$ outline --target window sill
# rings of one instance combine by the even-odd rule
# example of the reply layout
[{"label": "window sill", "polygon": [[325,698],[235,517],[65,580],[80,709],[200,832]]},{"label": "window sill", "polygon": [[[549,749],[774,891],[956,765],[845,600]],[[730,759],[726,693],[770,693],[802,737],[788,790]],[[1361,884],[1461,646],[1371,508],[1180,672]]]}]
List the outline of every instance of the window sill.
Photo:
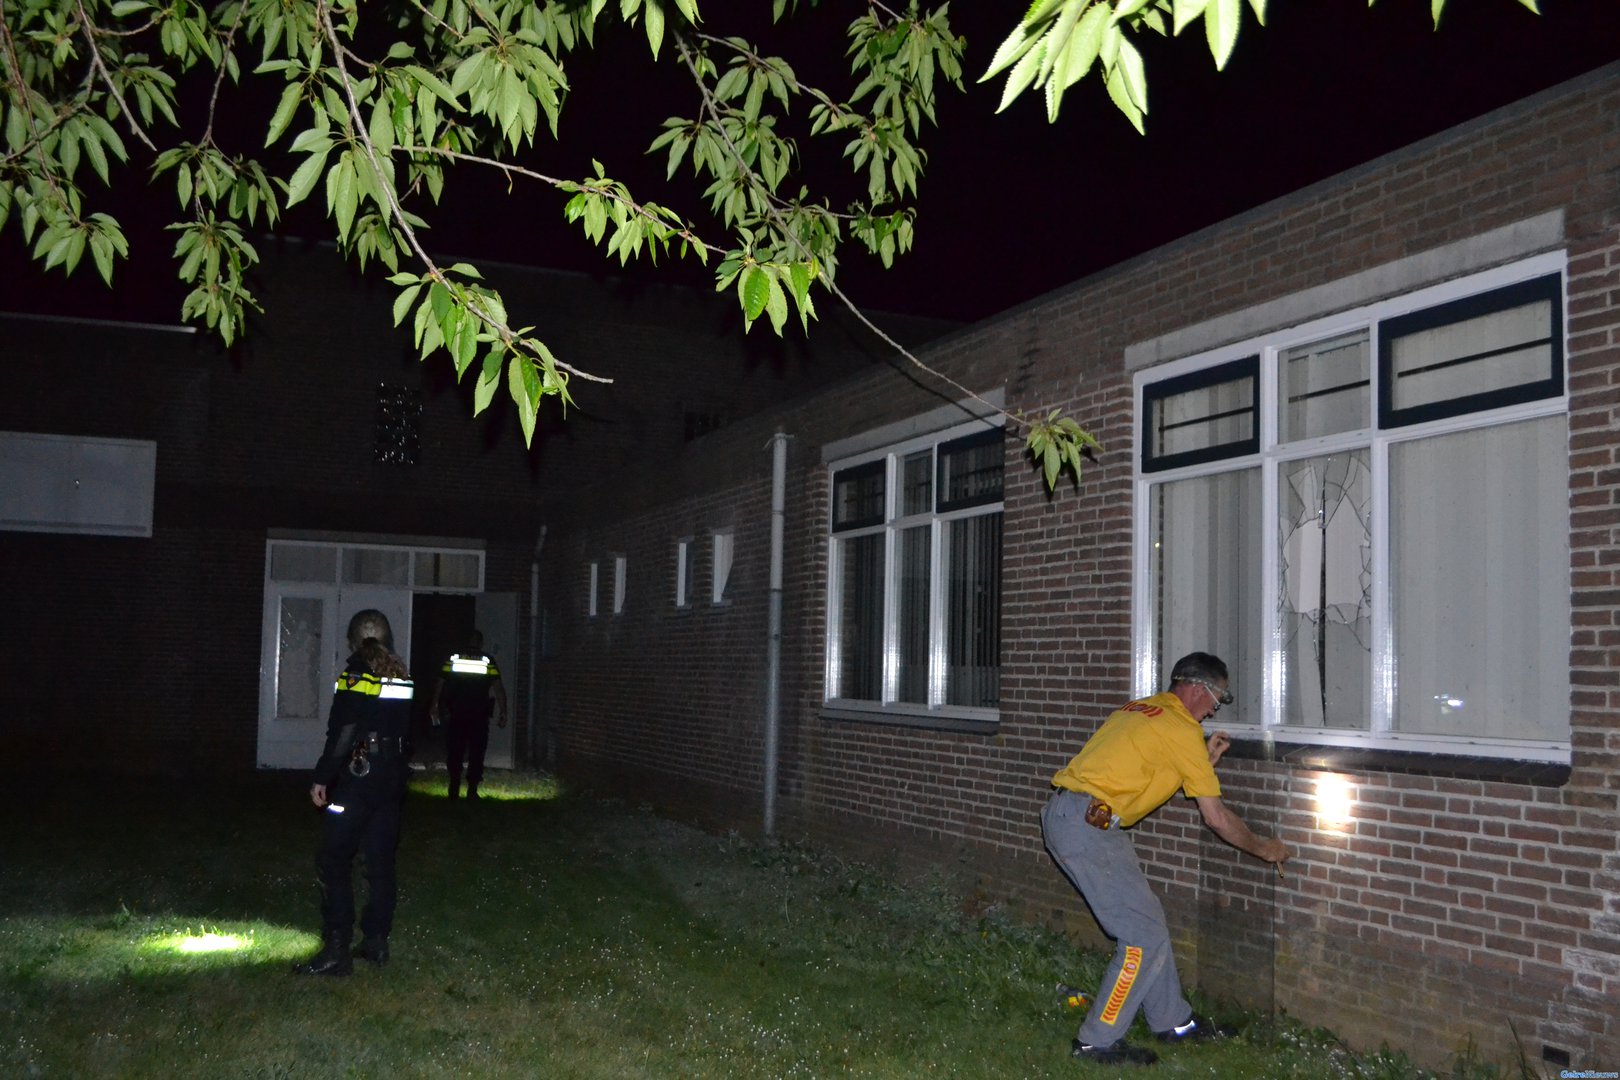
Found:
[{"label": "window sill", "polygon": [[1561,787],[1569,782],[1571,765],[1561,763],[1401,750],[1338,746],[1235,737],[1226,755],[1236,759],[1272,761],[1296,767],[1346,772],[1377,772],[1522,784],[1535,787]]},{"label": "window sill", "polygon": [[819,714],[823,720],[852,722],[979,735],[994,735],[999,729],[999,711],[991,709],[948,708],[936,710],[921,708],[904,709],[891,707],[825,704]]}]

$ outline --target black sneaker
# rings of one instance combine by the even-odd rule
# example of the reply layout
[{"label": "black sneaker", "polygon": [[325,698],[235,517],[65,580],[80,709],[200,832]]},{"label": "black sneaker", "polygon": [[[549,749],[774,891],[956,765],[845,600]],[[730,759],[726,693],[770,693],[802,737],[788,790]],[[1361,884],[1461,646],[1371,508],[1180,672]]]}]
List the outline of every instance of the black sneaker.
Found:
[{"label": "black sneaker", "polygon": [[1168,1043],[1187,1042],[1202,1042],[1230,1038],[1237,1034],[1237,1030],[1229,1026],[1219,1024],[1208,1018],[1194,1014],[1188,1021],[1169,1030],[1156,1033],[1156,1037],[1162,1042]]},{"label": "black sneaker", "polygon": [[1136,1065],[1145,1066],[1155,1064],[1158,1060],[1156,1054],[1150,1050],[1128,1044],[1122,1039],[1108,1045],[1102,1046],[1083,1043],[1077,1037],[1072,1044],[1071,1056],[1077,1059],[1108,1065]]}]

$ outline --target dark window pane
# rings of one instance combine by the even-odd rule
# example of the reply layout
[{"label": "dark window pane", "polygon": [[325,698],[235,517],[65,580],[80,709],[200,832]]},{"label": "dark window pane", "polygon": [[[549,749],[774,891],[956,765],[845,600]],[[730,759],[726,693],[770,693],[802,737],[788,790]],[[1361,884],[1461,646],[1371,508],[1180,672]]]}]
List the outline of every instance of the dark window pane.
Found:
[{"label": "dark window pane", "polygon": [[899,701],[926,704],[928,700],[929,638],[931,554],[931,526],[905,529],[900,535],[899,656]]},{"label": "dark window pane", "polygon": [[833,530],[863,527],[883,523],[885,514],[884,499],[885,462],[879,461],[839,471],[833,475]]},{"label": "dark window pane", "polygon": [[843,540],[840,567],[839,668],[835,696],[848,699],[878,701],[882,700],[882,627],[884,584],[884,538],[880,533]]},{"label": "dark window pane", "polygon": [[907,455],[902,462],[902,507],[900,512],[902,516],[930,513],[933,508],[933,455],[931,449]]},{"label": "dark window pane", "polygon": [[1003,431],[999,428],[941,444],[939,448],[939,510],[945,511],[1000,501],[1003,493],[1004,447]]},{"label": "dark window pane", "polygon": [[947,525],[948,573],[946,606],[947,636],[946,704],[994,708],[999,702],[1000,596],[1001,579],[1002,513],[996,513],[953,521]]}]

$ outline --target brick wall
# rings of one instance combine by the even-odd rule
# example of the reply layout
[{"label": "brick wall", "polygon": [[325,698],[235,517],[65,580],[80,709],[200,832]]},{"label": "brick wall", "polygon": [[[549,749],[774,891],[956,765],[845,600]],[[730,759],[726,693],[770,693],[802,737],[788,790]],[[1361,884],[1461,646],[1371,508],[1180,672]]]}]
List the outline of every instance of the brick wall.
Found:
[{"label": "brick wall", "polygon": [[956,334],[926,350],[927,362],[975,391],[1005,387],[1009,411],[1059,408],[1085,419],[1105,444],[1079,484],[1050,493],[1009,438],[1004,536],[1001,720],[995,735],[967,735],[822,718],[828,482],[817,450],[831,441],[925,412],[942,400],[904,372],[866,373],[813,400],[760,417],[607,488],[574,519],[556,574],[579,583],[582,561],[626,549],[652,573],[661,610],[567,626],[568,709],[558,720],[566,758],[579,770],[608,770],[645,790],[756,820],[763,571],[754,571],[728,611],[684,619],[667,610],[673,539],[729,511],[738,515],[738,563],[763,560],[765,437],[778,425],[796,440],[790,487],[782,793],[787,826],[894,861],[903,852],[966,868],[978,891],[1085,934],[1092,927],[1082,904],[1042,852],[1037,819],[1050,776],[1131,688],[1132,419],[1125,347],[1559,211],[1568,255],[1573,700],[1541,703],[1572,722],[1570,780],[1558,787],[1361,768],[1343,774],[1357,796],[1353,818],[1341,827],[1316,820],[1317,770],[1274,762],[1229,759],[1222,771],[1227,801],[1263,832],[1277,832],[1301,853],[1285,880],[1215,840],[1179,799],[1135,829],[1137,846],[1166,903],[1185,973],[1207,989],[1332,1026],[1360,1047],[1387,1041],[1437,1063],[1471,1037],[1488,1055],[1541,1057],[1544,1046],[1588,1068],[1620,1060],[1620,586],[1615,576],[1620,494],[1620,68],[1611,67],[1213,227]]}]

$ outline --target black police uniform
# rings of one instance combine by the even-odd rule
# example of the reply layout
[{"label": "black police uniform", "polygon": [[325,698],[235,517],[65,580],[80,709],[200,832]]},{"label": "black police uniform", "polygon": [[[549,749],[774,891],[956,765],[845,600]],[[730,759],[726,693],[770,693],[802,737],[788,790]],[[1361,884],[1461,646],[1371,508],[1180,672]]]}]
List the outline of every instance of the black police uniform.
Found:
[{"label": "black police uniform", "polygon": [[360,923],[366,941],[384,942],[391,931],[396,902],[395,860],[408,767],[408,735],[414,686],[409,678],[377,677],[358,653],[350,657],[336,683],[324,751],[315,769],[314,782],[326,785],[328,802],[316,866],[322,893],[322,920],[327,940],[338,939],[346,948],[356,913],[351,867],[357,853],[363,855],[369,896]]},{"label": "black police uniform", "polygon": [[491,697],[492,688],[502,678],[498,667],[490,656],[454,654],[444,664],[441,671],[440,701],[449,713],[445,735],[447,766],[452,797],[459,792],[464,760],[470,796],[475,796],[482,779],[490,732],[489,725],[494,703]]}]

